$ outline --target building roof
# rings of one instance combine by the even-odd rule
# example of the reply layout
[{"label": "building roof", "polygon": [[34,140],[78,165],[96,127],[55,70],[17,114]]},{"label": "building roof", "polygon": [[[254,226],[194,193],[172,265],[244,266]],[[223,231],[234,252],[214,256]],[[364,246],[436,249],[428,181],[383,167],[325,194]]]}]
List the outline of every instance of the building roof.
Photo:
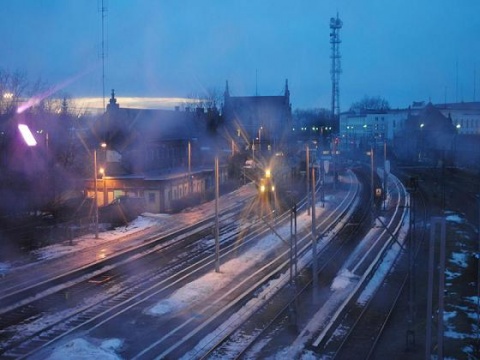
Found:
[{"label": "building roof", "polygon": [[203,119],[191,112],[166,110],[157,109],[153,110],[147,109],[118,109],[118,115],[124,117],[128,124],[129,130],[138,132],[145,140],[155,140],[159,139],[164,140],[190,139],[195,137]]},{"label": "building roof", "polygon": [[106,113],[98,127],[98,131],[109,143],[113,143],[115,148],[119,150],[123,149],[143,143],[163,141],[172,141],[196,139],[204,137],[206,132],[207,120],[209,113],[205,113],[204,108],[183,111],[177,110],[121,108],[116,101],[114,92],[112,90],[112,95]]},{"label": "building roof", "polygon": [[447,110],[474,111],[480,113],[480,102],[459,102],[455,103],[436,104],[435,106],[440,109],[443,110]]}]

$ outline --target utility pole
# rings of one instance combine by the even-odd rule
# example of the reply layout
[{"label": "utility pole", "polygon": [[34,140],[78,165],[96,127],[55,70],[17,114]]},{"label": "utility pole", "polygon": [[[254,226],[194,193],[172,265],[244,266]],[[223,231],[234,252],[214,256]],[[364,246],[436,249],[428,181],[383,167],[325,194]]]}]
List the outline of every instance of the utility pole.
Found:
[{"label": "utility pole", "polygon": [[[438,269],[438,311],[436,312],[437,322],[437,342],[436,346],[438,359],[443,359],[443,327],[444,305],[445,263],[446,229],[445,218],[439,217],[432,217],[430,224],[430,239],[429,248],[428,271],[428,278],[426,326],[426,338],[425,359],[430,359],[431,357],[432,334],[433,300],[434,296],[433,291],[433,284],[435,276],[435,269]],[[439,266],[435,266],[435,253],[436,233],[437,225],[440,226],[440,243]]]},{"label": "utility pole", "polygon": [[307,215],[310,215],[310,180],[309,173],[310,169],[309,164],[310,163],[309,156],[309,147],[307,144],[306,149],[306,173],[307,199]]},{"label": "utility pole", "polygon": [[188,141],[188,178],[189,194],[191,194],[193,189],[192,190],[193,184],[192,184],[191,165],[191,143],[192,142]]},{"label": "utility pole", "polygon": [[390,163],[387,163],[387,143],[385,139],[384,144],[384,169],[383,188],[383,208],[384,212],[386,209],[386,205],[387,187],[387,178],[389,174],[390,170]]},{"label": "utility pole", "polygon": [[409,311],[408,322],[406,337],[406,345],[407,349],[413,349],[416,343],[415,336],[415,329],[414,331],[416,316],[416,304],[415,300],[416,296],[416,278],[415,269],[416,229],[416,219],[415,196],[417,188],[417,178],[411,177],[409,183],[408,189],[410,196],[410,228],[408,240],[409,240],[408,247],[408,282],[409,292],[408,307]]},{"label": "utility pole", "polygon": [[94,217],[95,223],[95,239],[98,239],[99,235],[99,223],[98,202],[98,195],[97,174],[97,151],[98,150],[94,149],[94,199]]},{"label": "utility pole", "polygon": [[477,231],[478,237],[478,251],[476,255],[477,263],[477,335],[476,352],[477,358],[480,358],[480,195],[477,195],[478,207],[478,227]]},{"label": "utility pole", "polygon": [[316,224],[316,214],[315,185],[315,170],[316,169],[312,168],[312,225],[311,229],[312,233],[312,261],[313,283],[313,302],[316,303],[318,295],[318,275],[317,252],[317,247]]},{"label": "utility pole", "polygon": [[215,158],[215,272],[220,273],[219,246],[219,216],[218,211],[219,211],[218,207],[219,197],[219,159],[217,155]]},{"label": "utility pole", "polygon": [[372,145],[370,152],[371,169],[370,194],[370,204],[372,211],[372,228],[375,224],[375,213],[374,194],[374,150]]}]

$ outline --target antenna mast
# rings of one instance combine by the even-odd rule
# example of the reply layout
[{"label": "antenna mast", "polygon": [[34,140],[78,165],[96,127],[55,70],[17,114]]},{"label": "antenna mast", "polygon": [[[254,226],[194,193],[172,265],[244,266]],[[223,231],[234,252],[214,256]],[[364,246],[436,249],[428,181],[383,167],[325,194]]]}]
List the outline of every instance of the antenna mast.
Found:
[{"label": "antenna mast", "polygon": [[339,35],[339,30],[343,27],[343,22],[339,19],[338,12],[337,17],[330,19],[330,33],[331,55],[331,72],[332,87],[331,110],[331,125],[334,125],[336,119],[339,115],[340,111],[339,96],[339,76],[342,71],[341,68],[341,63],[340,61],[341,57],[339,49],[339,45],[341,42]]},{"label": "antenna mast", "polygon": [[102,70],[102,95],[103,107],[103,111],[105,111],[105,56],[106,58],[105,51],[105,19],[107,15],[108,8],[106,4],[104,4],[104,0],[101,0],[101,5],[100,9],[101,17],[101,37],[102,35],[101,44],[101,48]]},{"label": "antenna mast", "polygon": [[474,66],[473,83],[473,102],[477,101],[476,100],[476,64],[474,61]]}]

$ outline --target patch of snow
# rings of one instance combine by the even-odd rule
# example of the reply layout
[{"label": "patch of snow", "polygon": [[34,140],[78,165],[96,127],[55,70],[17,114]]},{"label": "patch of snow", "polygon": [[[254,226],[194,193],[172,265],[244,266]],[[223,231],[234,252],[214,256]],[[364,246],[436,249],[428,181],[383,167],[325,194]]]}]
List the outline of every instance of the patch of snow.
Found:
[{"label": "patch of snow", "polygon": [[467,255],[468,254],[464,253],[453,252],[449,261],[450,262],[454,264],[463,268],[467,268],[468,265],[467,260]]},{"label": "patch of snow", "polygon": [[233,259],[225,263],[220,265],[220,273],[211,272],[187,284],[173,293],[170,297],[159,302],[149,309],[147,313],[151,315],[162,315],[174,312],[181,311],[187,307],[203,301],[211,294],[226,286],[241,274],[241,272],[247,270],[266,257],[270,251],[278,246],[281,240],[273,235],[269,235],[248,251]]},{"label": "patch of snow", "polygon": [[9,272],[11,265],[7,263],[0,262],[0,277],[3,277]]},{"label": "patch of snow", "polygon": [[452,280],[460,276],[462,274],[458,272],[455,272],[451,271],[447,269],[445,270],[446,280]]},{"label": "patch of snow", "polygon": [[99,345],[91,342],[83,338],[76,338],[56,348],[46,359],[51,360],[62,360],[67,359],[74,360],[91,359],[114,360],[123,359],[115,352],[120,349],[123,343],[120,339],[108,339],[104,341]]},{"label": "patch of snow", "polygon": [[464,223],[465,221],[462,217],[455,213],[452,213],[446,216],[446,221],[454,222],[460,224],[460,223]]},{"label": "patch of snow", "polygon": [[372,296],[381,284],[391,268],[401,250],[400,246],[396,242],[388,251],[381,264],[370,281],[369,282],[360,296],[356,302],[360,304],[365,304]]},{"label": "patch of snow", "polygon": [[457,316],[457,312],[455,311],[453,311],[449,312],[445,311],[443,317],[444,321],[450,321],[448,320],[452,319]]},{"label": "patch of snow", "polygon": [[34,251],[33,253],[39,260],[46,260],[60,257],[70,253],[76,252],[83,249],[103,244],[107,241],[115,240],[122,236],[128,235],[148,228],[159,224],[159,218],[143,216],[139,216],[127,226],[121,226],[109,231],[101,232],[98,239],[96,239],[90,234],[73,239],[72,244],[68,241],[58,244],[51,245]]},{"label": "patch of snow", "polygon": [[351,279],[355,277],[351,272],[344,268],[344,269],[340,270],[339,274],[334,279],[330,288],[333,291],[344,289],[351,283]]}]

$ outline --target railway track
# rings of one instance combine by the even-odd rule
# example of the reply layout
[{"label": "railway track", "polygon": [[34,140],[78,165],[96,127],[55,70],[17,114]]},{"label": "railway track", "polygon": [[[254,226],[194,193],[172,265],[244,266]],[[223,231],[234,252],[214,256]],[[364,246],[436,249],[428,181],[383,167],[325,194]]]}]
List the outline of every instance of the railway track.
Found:
[{"label": "railway track", "polygon": [[[390,320],[392,314],[398,303],[403,291],[414,291],[415,285],[415,267],[411,267],[410,256],[417,257],[422,247],[426,232],[426,221],[427,215],[425,199],[423,193],[415,191],[410,196],[417,198],[411,202],[415,207],[414,214],[410,216],[410,234],[404,244],[404,248],[397,258],[390,258],[391,264],[387,267],[394,270],[387,272],[381,285],[369,297],[361,299],[357,297],[352,298],[340,320],[330,331],[329,336],[318,344],[322,348],[321,353],[326,358],[350,359],[353,353],[357,359],[368,359],[373,358],[378,344],[383,335],[384,331]],[[415,340],[415,331],[413,325],[414,319],[409,319],[410,328],[401,334],[405,336],[405,345],[413,347]],[[414,308],[410,316],[415,317]],[[413,307],[412,298],[409,302]]]},{"label": "railway track", "polygon": [[[125,300],[134,298],[136,294],[146,292],[153,282],[159,282],[168,274],[200,259],[207,253],[212,253],[214,247],[207,241],[211,234],[211,218],[195,226],[161,237],[148,237],[148,244],[140,246],[105,263],[105,261],[66,275],[59,279],[53,279],[33,288],[29,287],[3,297],[4,306],[0,314],[0,338],[2,339],[0,353],[4,357],[9,356],[16,357],[31,353],[35,350],[76,329],[90,320],[98,318],[110,308],[114,308]],[[232,217],[237,211],[233,211],[221,217],[225,225],[221,231],[226,234],[224,241],[225,246],[232,246],[238,233],[242,228]],[[32,333],[8,330],[11,326],[20,324],[25,328],[44,314],[45,312],[56,313],[54,321]],[[189,256],[158,266],[159,262],[179,250],[190,249]],[[140,259],[146,270],[135,278],[131,279],[130,267]],[[83,305],[82,300],[91,296],[97,298]],[[80,305],[74,312],[65,310],[74,305]],[[258,224],[251,231],[258,231]],[[207,243],[201,249],[198,244]],[[198,241],[203,237],[206,241]],[[25,298],[26,294],[34,294]],[[148,272],[149,264],[152,270]],[[110,294],[112,288],[116,289]]]},{"label": "railway track", "polygon": [[[267,303],[271,303],[278,293],[288,288],[289,279],[290,253],[286,245],[278,255],[271,261],[252,273],[242,274],[240,284],[232,284],[225,293],[219,294],[219,299],[211,298],[201,308],[190,310],[194,313],[202,313],[201,320],[193,317],[178,325],[163,336],[159,335],[157,339],[137,353],[126,355],[136,359],[151,358],[178,358],[182,356],[186,358],[196,358],[207,357],[212,351],[220,346],[239,328],[243,328],[243,322],[254,313],[256,318],[259,310]],[[336,209],[318,225],[326,232],[342,227],[347,213],[355,199],[356,191],[353,187],[348,195]],[[307,257],[310,249],[310,243],[309,226],[298,234],[299,259]],[[231,350],[226,357],[233,357]],[[186,355],[184,349],[192,349]],[[184,327],[191,330],[185,334]],[[301,263],[299,267],[307,264]],[[271,285],[272,281],[276,285]]]},{"label": "railway track", "polygon": [[[275,301],[271,301],[233,333],[226,337],[218,347],[202,358],[221,359],[223,354],[228,354],[228,357],[236,359],[274,356],[275,352],[269,352],[269,347],[277,350],[284,348],[286,344],[271,344],[267,346],[268,342],[272,343],[274,338],[281,339],[285,342],[292,330],[292,318],[294,323],[294,328],[297,329],[297,313],[291,309],[298,309],[298,303],[305,303],[305,298],[311,299],[312,283],[311,273],[307,267],[301,276],[302,285],[300,290],[298,286],[282,288],[283,295],[280,291]],[[336,235],[336,240],[329,243],[335,246],[325,248],[319,256],[320,270],[322,277],[322,285],[328,287],[331,281],[341,266],[348,258],[347,254],[352,252],[352,244],[356,244],[354,239],[365,232],[365,227],[360,224],[370,223],[366,220],[371,210],[364,208],[358,210],[351,219],[355,225],[346,227]],[[295,353],[290,352],[281,354],[294,359]],[[316,353],[325,356],[325,352],[315,348]],[[369,263],[368,257],[365,257],[365,263]],[[378,255],[375,249],[370,252]],[[294,336],[292,342],[295,349]],[[373,268],[368,271],[373,273]],[[292,289],[294,294],[292,297]]]},{"label": "railway track", "polygon": [[[277,309],[288,307],[292,297],[292,284],[289,279],[288,272],[289,263],[285,256],[281,283],[283,286],[278,290],[262,292],[258,289],[256,299],[267,297],[269,306],[262,305],[266,300],[252,301],[247,308],[248,310],[243,309],[243,311],[252,311],[251,318],[247,321],[239,325],[235,332],[235,326],[229,322],[221,328],[217,329],[218,335],[216,339],[209,342],[208,348],[202,358],[206,358],[212,355],[227,352],[229,358],[233,358],[235,353],[232,349],[240,350],[242,344],[247,348],[248,339],[252,340],[252,336],[245,336],[243,340],[239,340],[238,332],[245,334],[245,329],[249,329],[258,335],[262,332],[258,329],[267,329],[266,323],[272,322],[272,314],[271,305]],[[310,248],[309,230],[303,232],[301,240],[299,242],[301,255],[307,254]],[[340,217],[336,214],[337,218],[329,220],[319,225],[318,229],[326,232],[331,231],[340,222]],[[188,356],[198,357],[206,349],[197,348],[194,356],[191,352]],[[352,198],[349,197],[346,201],[349,205]],[[305,267],[306,263],[301,263],[298,267]],[[348,215],[341,217],[343,223]],[[354,197],[357,191],[352,191]],[[327,254],[327,249],[323,251]],[[231,346],[233,342],[236,346]],[[280,283],[276,286],[280,287]]]}]

